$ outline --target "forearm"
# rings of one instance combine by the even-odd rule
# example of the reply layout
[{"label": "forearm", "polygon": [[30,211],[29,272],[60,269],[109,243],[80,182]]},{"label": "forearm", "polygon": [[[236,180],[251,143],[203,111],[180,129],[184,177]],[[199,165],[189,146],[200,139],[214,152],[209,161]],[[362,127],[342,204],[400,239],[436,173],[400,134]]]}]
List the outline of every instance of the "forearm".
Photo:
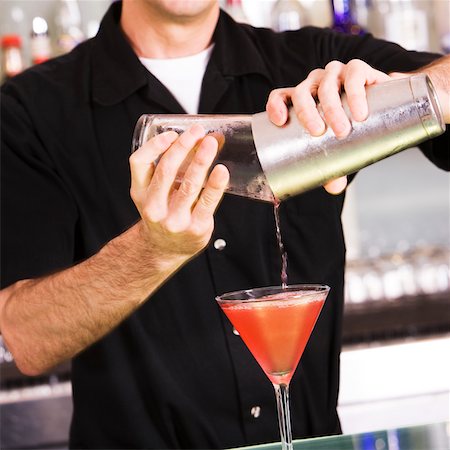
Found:
[{"label": "forearm", "polygon": [[187,258],[173,257],[166,259],[156,254],[148,243],[142,237],[142,221],[109,243],[97,254],[85,261],[71,268],[40,279],[22,281],[2,291],[0,322],[2,335],[20,370],[29,375],[34,375],[44,372],[54,365],[72,357],[105,335],[134,311],[174,272],[185,262]]},{"label": "forearm", "polygon": [[[228,170],[219,164],[208,174],[217,152],[217,141],[197,125],[178,136],[175,132],[163,133],[148,141],[130,157],[131,179],[130,194],[141,216],[142,220],[126,232],[109,242],[100,252],[74,267],[40,279],[22,281],[0,292],[0,330],[9,349],[12,353],[20,370],[29,375],[39,374],[56,364],[74,356],[110,331],[134,311],[163,283],[177,270],[206,246],[212,234],[214,223],[213,215],[222,197],[229,180]],[[195,146],[196,152],[178,189],[173,188],[175,178],[184,159]],[[158,165],[153,164],[159,158]]]}]

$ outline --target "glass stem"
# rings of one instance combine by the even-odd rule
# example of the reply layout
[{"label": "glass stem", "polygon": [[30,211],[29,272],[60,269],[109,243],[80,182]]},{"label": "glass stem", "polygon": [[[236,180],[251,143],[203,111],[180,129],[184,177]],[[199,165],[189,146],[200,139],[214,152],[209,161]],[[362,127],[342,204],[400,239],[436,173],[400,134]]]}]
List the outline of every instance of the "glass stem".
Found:
[{"label": "glass stem", "polygon": [[281,442],[281,446],[282,450],[293,450],[292,440],[291,425],[290,415],[289,400],[289,388],[287,384],[274,384],[275,391],[277,404],[279,426],[280,432]]}]

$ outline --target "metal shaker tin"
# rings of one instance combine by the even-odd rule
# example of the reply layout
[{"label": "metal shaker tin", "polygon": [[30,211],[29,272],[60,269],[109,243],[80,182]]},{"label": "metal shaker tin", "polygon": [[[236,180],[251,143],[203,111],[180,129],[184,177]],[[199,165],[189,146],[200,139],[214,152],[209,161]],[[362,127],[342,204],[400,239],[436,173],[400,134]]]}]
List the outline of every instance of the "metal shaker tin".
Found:
[{"label": "metal shaker tin", "polygon": [[337,139],[331,129],[327,129],[325,133],[318,137],[313,137],[301,126],[292,109],[286,126],[281,127],[275,126],[269,119],[266,113],[255,114],[252,118],[252,132],[258,157],[264,173],[276,198],[280,200],[322,185],[332,179],[353,173],[364,167],[443,133],[445,129],[442,113],[431,81],[426,75],[421,74],[366,87],[369,116],[364,122],[357,122],[351,119],[346,96],[342,95],[342,105],[351,122],[352,130],[345,139]]}]

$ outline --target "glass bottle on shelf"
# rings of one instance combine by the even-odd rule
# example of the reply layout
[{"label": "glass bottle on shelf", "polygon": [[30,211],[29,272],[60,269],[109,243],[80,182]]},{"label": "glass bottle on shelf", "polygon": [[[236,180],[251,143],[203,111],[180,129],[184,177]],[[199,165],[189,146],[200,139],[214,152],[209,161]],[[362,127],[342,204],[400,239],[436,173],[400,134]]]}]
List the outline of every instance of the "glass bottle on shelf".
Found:
[{"label": "glass bottle on shelf", "polygon": [[21,51],[23,59],[24,68],[28,67],[30,59],[29,54],[29,41],[30,37],[29,28],[29,22],[25,5],[26,2],[13,1],[0,1],[0,35],[18,35],[21,42]]},{"label": "glass bottle on shelf", "polygon": [[57,12],[55,18],[55,22],[57,29],[57,42],[56,42],[58,53],[63,54],[70,51],[85,39],[81,27],[81,15],[79,6],[77,0],[59,0]]},{"label": "glass bottle on shelf", "polygon": [[24,68],[24,63],[23,59],[21,37],[15,34],[11,34],[2,36],[1,41],[2,54],[1,65],[2,80],[5,81],[20,73]]},{"label": "glass bottle on shelf", "polygon": [[429,19],[427,11],[416,4],[411,0],[404,0],[400,1],[391,1],[387,3],[388,8],[387,13],[383,15],[384,21],[384,39],[397,43],[405,48],[409,50],[417,50],[424,51],[430,49],[430,34]]},{"label": "glass bottle on shelf", "polygon": [[331,0],[332,13],[333,17],[333,22],[332,26],[333,30],[344,33],[349,34],[358,35],[365,34],[365,30],[358,24],[354,14],[352,0]]},{"label": "glass bottle on shelf", "polygon": [[272,9],[271,14],[272,29],[281,32],[289,30],[296,30],[309,23],[308,13],[298,0],[277,0]]},{"label": "glass bottle on shelf", "polygon": [[51,46],[48,30],[48,26],[47,22],[44,18],[40,17],[34,17],[32,22],[31,45],[31,52],[32,64],[39,64],[48,60],[51,56],[52,51]]}]

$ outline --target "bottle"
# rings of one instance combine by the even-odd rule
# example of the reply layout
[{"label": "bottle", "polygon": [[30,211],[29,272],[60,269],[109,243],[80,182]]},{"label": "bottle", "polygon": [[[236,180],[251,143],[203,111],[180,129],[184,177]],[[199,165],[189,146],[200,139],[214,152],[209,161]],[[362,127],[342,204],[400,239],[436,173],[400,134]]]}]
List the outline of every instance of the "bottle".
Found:
[{"label": "bottle", "polygon": [[[366,94],[369,107],[369,117],[363,122],[351,121],[353,131],[344,139],[337,139],[330,128],[322,136],[312,137],[300,124],[292,110],[286,126],[278,127],[271,122],[265,112],[251,115],[142,115],[137,124],[133,135],[132,151],[136,150],[148,140],[159,133],[171,130],[182,132],[194,124],[200,124],[219,141],[219,149],[216,161],[228,167],[230,174],[228,192],[258,200],[276,203],[298,194],[320,186],[333,179],[353,173],[375,162],[441,134],[446,130],[439,104],[429,77],[421,74],[407,78],[397,79],[366,87]],[[341,98],[344,109],[350,118],[345,92]],[[179,172],[180,180],[189,162],[188,157]]]},{"label": "bottle", "polygon": [[397,43],[408,50],[426,51],[431,49],[431,29],[429,25],[429,20],[427,8],[421,8],[410,0],[403,0],[401,1],[391,1],[387,3],[387,14],[383,15],[384,23],[384,39]]},{"label": "bottle", "polygon": [[55,19],[57,30],[57,47],[59,55],[69,52],[85,39],[84,34],[81,29],[81,15],[78,3],[76,0],[59,0],[58,8]]},{"label": "bottle", "polygon": [[247,23],[249,22],[247,17],[243,9],[242,5],[241,0],[226,0],[225,9],[225,10],[236,22],[243,23]]},{"label": "bottle", "polygon": [[34,17],[32,22],[31,43],[31,52],[32,64],[39,64],[48,60],[51,56],[51,44],[48,32],[48,26],[46,20],[41,17]]},{"label": "bottle", "polygon": [[6,81],[24,70],[24,64],[21,45],[21,39],[19,35],[13,34],[2,36],[1,41],[2,54],[1,67],[2,77],[3,81]]},{"label": "bottle", "polygon": [[273,7],[271,12],[272,28],[276,31],[281,32],[291,30],[296,30],[310,22],[307,13],[298,0],[277,0]]},{"label": "bottle", "polygon": [[24,2],[11,1],[5,2],[0,1],[0,35],[17,35],[20,37],[21,45],[21,51],[25,69],[28,65],[29,57],[29,23]]},{"label": "bottle", "polygon": [[359,35],[365,34],[365,30],[358,24],[355,18],[352,8],[352,0],[331,0],[331,5],[332,9],[333,19],[332,29],[336,31],[348,34]]}]

